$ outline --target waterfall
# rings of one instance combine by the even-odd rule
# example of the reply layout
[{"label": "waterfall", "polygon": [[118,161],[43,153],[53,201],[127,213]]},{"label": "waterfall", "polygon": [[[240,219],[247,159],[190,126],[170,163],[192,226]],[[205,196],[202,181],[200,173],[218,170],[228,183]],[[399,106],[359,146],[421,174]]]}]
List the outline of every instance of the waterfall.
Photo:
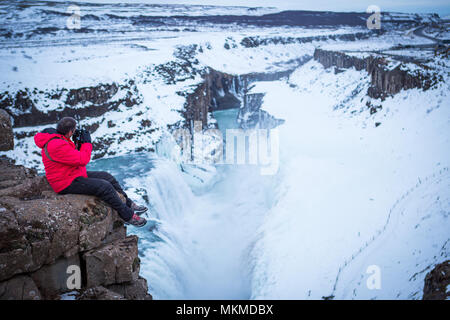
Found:
[{"label": "waterfall", "polygon": [[[180,150],[171,134],[164,134],[157,148],[157,159],[152,159],[152,169],[145,174],[126,179],[126,185],[145,189],[150,205],[148,216],[150,227],[131,231],[140,237],[141,274],[148,280],[150,293],[157,299],[247,299],[251,297],[251,270],[252,262],[250,253],[259,234],[259,228],[266,213],[273,205],[273,193],[274,177],[260,175],[260,168],[255,165],[213,165],[186,164],[178,154]],[[215,116],[222,131],[228,128],[237,128],[237,109],[215,111]]]},{"label": "waterfall", "polygon": [[126,179],[126,184],[145,188],[149,199],[150,212],[146,217],[149,221],[150,228],[134,229],[130,231],[139,235],[140,241],[141,274],[148,280],[150,293],[157,299],[247,299],[251,296],[248,269],[250,248],[255,239],[257,229],[264,214],[271,205],[268,185],[272,179],[260,175],[259,168],[250,166],[220,166],[215,174],[221,178],[210,189],[200,194],[194,194],[187,175],[180,169],[180,165],[170,160],[160,158],[153,162],[154,168],[145,175]]}]

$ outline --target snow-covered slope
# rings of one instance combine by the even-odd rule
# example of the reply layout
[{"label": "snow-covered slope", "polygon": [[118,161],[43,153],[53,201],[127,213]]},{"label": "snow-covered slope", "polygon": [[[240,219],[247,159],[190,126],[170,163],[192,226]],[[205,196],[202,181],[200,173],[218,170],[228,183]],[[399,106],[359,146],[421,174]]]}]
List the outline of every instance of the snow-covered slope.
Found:
[{"label": "snow-covered slope", "polygon": [[[310,62],[295,71],[288,82],[258,83],[253,91],[266,92],[263,108],[275,116],[287,120],[280,128],[280,183],[274,192],[277,200],[260,228],[261,239],[256,242],[253,251],[254,262],[252,297],[267,299],[316,299],[332,296],[338,299],[367,298],[401,299],[421,298],[424,277],[433,265],[450,255],[448,231],[449,198],[450,102],[447,83],[425,93],[415,89],[402,92],[384,101],[382,111],[369,118],[356,108],[365,95],[357,95],[345,104],[348,108],[333,112],[334,106],[346,98],[359,84],[368,82],[367,73],[349,70],[336,74],[315,62]],[[366,273],[368,266],[377,265],[381,271],[381,290],[369,290],[365,283],[371,273]]]}]

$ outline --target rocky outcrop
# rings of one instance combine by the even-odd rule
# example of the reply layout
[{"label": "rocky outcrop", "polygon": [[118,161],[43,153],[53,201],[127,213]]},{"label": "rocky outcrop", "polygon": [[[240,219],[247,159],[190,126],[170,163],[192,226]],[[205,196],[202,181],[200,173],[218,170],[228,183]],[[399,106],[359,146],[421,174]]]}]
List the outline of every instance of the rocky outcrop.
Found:
[{"label": "rocky outcrop", "polygon": [[12,130],[12,126],[9,114],[5,111],[0,109],[0,151],[4,151],[11,150],[14,148],[14,138]]},{"label": "rocky outcrop", "polygon": [[[255,126],[256,123],[267,124],[272,128],[283,122],[274,118],[264,111],[260,110],[263,94],[249,94],[248,92],[253,82],[258,81],[273,81],[288,76],[295,68],[284,71],[269,73],[253,73],[242,75],[232,75],[209,68],[203,75],[204,81],[190,94],[186,96],[186,101],[183,113],[182,113],[185,120],[185,127],[191,128],[194,121],[202,121],[202,128],[209,128],[215,125],[208,122],[209,117],[207,114],[213,111],[236,108],[240,108],[238,123],[245,129]],[[302,64],[309,60],[306,56],[305,58],[296,60],[296,64]],[[247,114],[246,119],[244,121],[244,114]]]},{"label": "rocky outcrop", "polygon": [[189,79],[193,79],[204,71],[205,67],[201,65],[196,57],[196,53],[198,46],[197,44],[193,44],[189,45],[178,45],[173,53],[175,58],[174,60],[161,64],[155,66],[151,66],[144,71],[144,84],[150,78],[154,79],[157,78],[162,78],[166,84],[176,84],[185,81]]},{"label": "rocky outcrop", "polygon": [[372,37],[383,34],[386,31],[379,29],[381,30],[374,30],[366,32],[362,32],[345,34],[334,34],[317,36],[301,37],[281,37],[283,36],[269,37],[251,36],[243,38],[240,43],[243,46],[247,48],[253,48],[266,45],[273,44],[282,44],[282,45],[299,43],[297,44],[309,43],[315,41],[325,41],[329,40],[348,41],[353,41],[371,38]]},{"label": "rocky outcrop", "polygon": [[125,298],[121,295],[111,290],[109,290],[102,286],[97,286],[99,287],[90,288],[84,291],[78,298],[78,300],[125,300]]},{"label": "rocky outcrop", "polygon": [[428,273],[425,278],[424,284],[423,295],[423,300],[447,300],[450,296],[450,292],[449,288],[450,284],[450,260],[448,260],[435,266],[433,270]]},{"label": "rocky outcrop", "polygon": [[202,121],[203,128],[208,128],[208,112],[215,110],[219,110],[233,108],[239,108],[241,104],[239,97],[240,91],[242,90],[241,83],[238,77],[209,68],[208,71],[203,74],[204,81],[194,90],[194,92],[186,96],[186,100],[184,110],[182,113],[187,127],[192,127],[194,121]]},{"label": "rocky outcrop", "polygon": [[[186,15],[168,16],[147,16],[143,15],[132,17],[133,25],[150,27],[161,26],[169,26],[178,27],[182,24],[187,24],[191,26],[206,24],[220,25],[222,24],[229,25],[267,27],[281,26],[300,27],[319,27],[328,26],[332,27],[347,26],[351,26],[366,27],[366,21],[370,14],[363,12],[345,12],[289,10],[279,12],[257,15],[238,15],[234,14],[212,15],[207,14],[199,16]],[[390,24],[402,25],[406,28],[416,25],[427,18],[433,21],[439,21],[439,16],[435,14],[419,15],[398,14],[392,15],[391,13],[381,13],[383,22],[386,20]],[[383,23],[384,29],[387,23]],[[253,7],[248,10],[255,10]]]},{"label": "rocky outcrop", "polygon": [[[80,120],[90,117],[97,117],[109,111],[116,110],[123,104],[128,107],[140,102],[141,98],[133,81],[131,80],[123,84],[112,83],[108,84],[100,84],[96,86],[68,89],[64,88],[45,91],[41,91],[37,89],[25,88],[16,92],[10,92],[6,91],[0,94],[0,108],[6,111],[12,116],[14,123],[14,127],[22,127],[49,124],[54,124],[61,118],[67,116],[73,117]],[[115,98],[119,91],[124,92]],[[57,106],[49,109],[50,105]]]},{"label": "rocky outcrop", "polygon": [[42,299],[42,296],[33,280],[28,276],[20,275],[8,280],[0,282],[0,299],[5,300],[38,300]]},{"label": "rocky outcrop", "polygon": [[126,229],[119,215],[107,205],[95,197],[80,195],[59,195],[53,192],[43,176],[38,176],[34,170],[15,165],[9,159],[1,158],[0,164],[0,299],[57,299],[63,292],[74,291],[73,287],[69,287],[70,277],[75,271],[70,269],[75,267],[80,271],[80,286],[78,290],[81,294],[88,289],[102,286],[123,298],[144,299],[152,298],[147,293],[147,282],[139,276],[139,260],[136,236],[126,236]]},{"label": "rocky outcrop", "polygon": [[107,245],[89,251],[83,254],[83,261],[85,261],[87,273],[86,274],[87,287],[93,287],[103,285],[110,285],[127,282],[131,283],[137,280],[139,275],[139,269],[140,261],[138,257],[137,240],[137,236],[131,236],[123,239],[119,239]]},{"label": "rocky outcrop", "polygon": [[354,67],[357,70],[366,70],[371,77],[371,84],[367,93],[369,97],[382,100],[399,92],[404,89],[419,88],[427,90],[435,85],[442,80],[442,76],[431,73],[426,66],[418,66],[415,72],[406,70],[403,64],[399,63],[392,69],[388,68],[388,61],[383,57],[378,57],[371,56],[364,58],[355,57],[341,52],[329,51],[320,49],[316,49],[314,53],[314,59],[320,63],[326,68],[335,67],[337,72],[341,69],[345,69]]},{"label": "rocky outcrop", "polygon": [[[93,143],[94,148],[92,158],[97,159],[106,155],[113,156],[118,151],[112,147],[115,143],[130,140],[139,140],[139,136],[147,136],[158,129],[147,117],[144,113],[146,107],[142,103],[142,96],[138,90],[134,80],[125,80],[121,84],[113,82],[89,87],[40,90],[36,89],[24,88],[15,92],[0,92],[0,112],[9,114],[14,128],[14,138],[18,147],[23,151],[26,157],[39,152],[22,147],[31,141],[39,128],[33,126],[47,125],[55,127],[58,120],[67,115],[78,120],[79,125],[93,134],[100,128],[110,133],[106,135],[102,134],[94,138]],[[139,146],[132,150],[138,152],[147,151],[154,151],[154,145]],[[139,123],[133,126],[134,132],[130,132],[130,128],[125,124],[137,118]],[[116,115],[115,120],[107,120],[109,113]],[[118,126],[114,131],[107,129]],[[137,111],[130,112],[133,107]]]}]

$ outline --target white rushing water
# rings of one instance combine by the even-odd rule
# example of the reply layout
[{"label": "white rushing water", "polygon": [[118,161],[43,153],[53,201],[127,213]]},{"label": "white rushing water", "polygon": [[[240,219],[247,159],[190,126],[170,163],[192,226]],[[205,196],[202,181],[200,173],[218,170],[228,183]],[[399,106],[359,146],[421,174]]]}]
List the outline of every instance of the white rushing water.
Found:
[{"label": "white rushing water", "polygon": [[[160,223],[154,233],[161,241],[150,242],[143,241],[143,276],[147,278],[155,298],[212,299],[247,299],[251,297],[250,270],[250,251],[255,239],[255,232],[266,212],[272,205],[272,198],[270,193],[272,189],[273,177],[261,176],[258,167],[249,165],[232,166],[228,165],[219,165],[214,167],[189,165],[184,164],[180,166],[166,159],[160,159],[149,176],[127,182],[145,186],[149,194],[150,201]],[[214,113],[222,130],[236,127],[237,110],[226,110]],[[144,231],[141,235],[146,238]]]},{"label": "white rushing water", "polygon": [[157,298],[176,298],[245,299],[250,297],[250,284],[248,280],[248,251],[254,236],[254,232],[260,223],[261,218],[270,206],[270,200],[267,196],[267,184],[271,181],[263,181],[258,171],[251,168],[219,168],[224,178],[213,186],[210,191],[202,195],[194,195],[173,163],[160,163],[148,179],[144,179],[155,211],[161,223],[155,233],[162,241],[146,245],[144,239],[143,256],[143,263],[145,267],[142,273],[147,279]]}]

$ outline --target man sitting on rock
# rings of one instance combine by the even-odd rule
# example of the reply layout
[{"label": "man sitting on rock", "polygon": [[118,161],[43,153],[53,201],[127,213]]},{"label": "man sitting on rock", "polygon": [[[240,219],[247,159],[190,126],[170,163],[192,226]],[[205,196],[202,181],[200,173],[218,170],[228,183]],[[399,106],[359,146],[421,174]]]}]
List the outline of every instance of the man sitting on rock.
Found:
[{"label": "man sitting on rock", "polygon": [[[90,162],[92,148],[91,137],[88,131],[81,130],[81,146],[78,150],[74,143],[70,139],[76,131],[76,120],[70,117],[64,117],[57,123],[57,129],[49,128],[35,135],[34,139],[37,146],[42,149],[41,153],[45,169],[46,177],[53,190],[59,194],[78,194],[93,195],[98,197],[107,203],[117,211],[126,224],[130,224],[139,227],[146,225],[146,220],[138,215],[148,211],[146,207],[137,205],[130,200],[117,181],[112,175],[106,172],[98,171],[86,171],[86,165]],[[125,204],[120,198],[117,192],[123,195],[126,200]]]}]

